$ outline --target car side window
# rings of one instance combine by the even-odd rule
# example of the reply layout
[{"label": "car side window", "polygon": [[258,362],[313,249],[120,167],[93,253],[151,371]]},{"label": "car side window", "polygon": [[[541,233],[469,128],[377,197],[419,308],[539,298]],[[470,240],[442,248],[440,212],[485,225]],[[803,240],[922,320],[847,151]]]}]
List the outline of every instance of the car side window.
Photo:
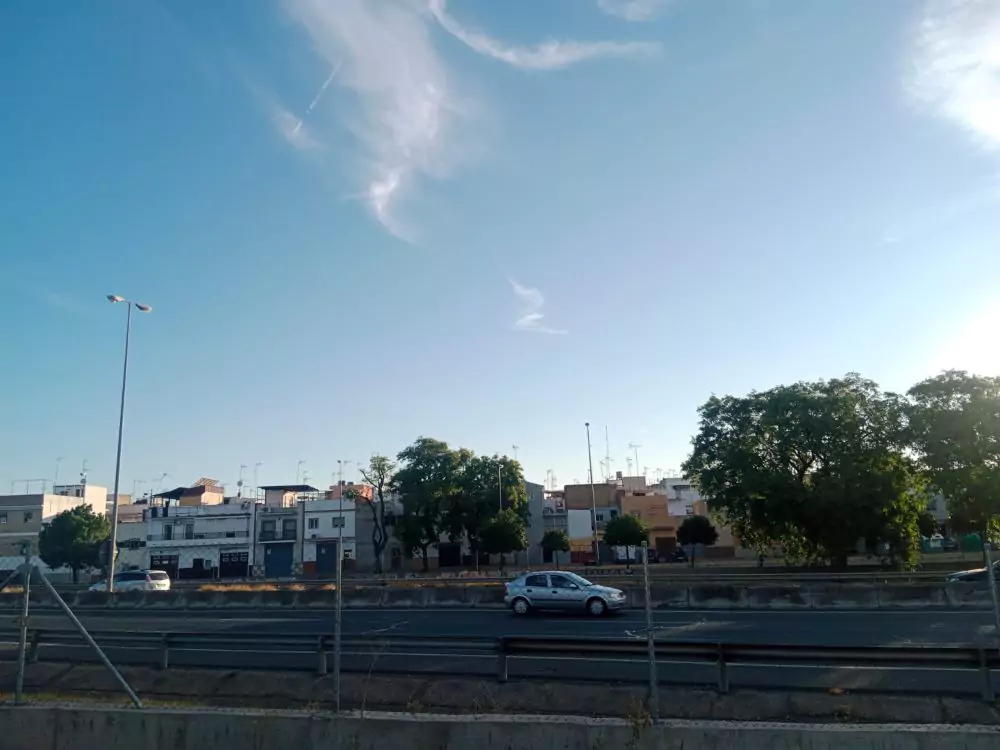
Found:
[{"label": "car side window", "polygon": [[552,588],[563,589],[571,589],[575,587],[574,583],[565,577],[557,575],[551,575],[550,578]]},{"label": "car side window", "polygon": [[547,586],[546,575],[531,575],[526,577],[525,582],[525,586],[528,587],[544,588]]}]

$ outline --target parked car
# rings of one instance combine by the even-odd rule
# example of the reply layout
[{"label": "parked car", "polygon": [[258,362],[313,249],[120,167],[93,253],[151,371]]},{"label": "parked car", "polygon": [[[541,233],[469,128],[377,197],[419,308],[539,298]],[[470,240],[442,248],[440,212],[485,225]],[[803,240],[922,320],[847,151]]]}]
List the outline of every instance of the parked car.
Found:
[{"label": "parked car", "polygon": [[[167,573],[157,570],[134,570],[118,572],[115,576],[115,591],[169,591],[171,587],[171,582]],[[103,580],[90,586],[89,591],[107,591],[107,581]]]},{"label": "parked car", "polygon": [[941,545],[942,550],[948,552],[956,551],[960,548],[957,540],[951,537],[947,537],[942,540]]},{"label": "parked car", "polygon": [[594,616],[602,616],[611,611],[623,609],[628,606],[627,596],[619,589],[595,584],[574,573],[562,571],[544,571],[525,574],[505,584],[506,590],[504,601],[516,615],[525,615],[534,610],[554,610],[588,612]]},{"label": "parked car", "polygon": [[[951,574],[946,577],[946,582],[975,582],[988,580],[988,572],[986,567],[956,572]],[[1000,561],[996,561],[993,565],[994,576],[1000,580]]]}]

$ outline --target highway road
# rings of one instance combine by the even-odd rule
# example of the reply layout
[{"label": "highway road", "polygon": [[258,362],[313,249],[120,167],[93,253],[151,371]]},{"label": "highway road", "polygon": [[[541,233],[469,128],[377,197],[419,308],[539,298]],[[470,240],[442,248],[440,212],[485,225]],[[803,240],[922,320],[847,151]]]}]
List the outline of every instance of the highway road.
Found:
[{"label": "highway road", "polygon": [[[994,643],[991,612],[957,612],[922,610],[910,612],[890,611],[847,612],[835,611],[764,612],[703,610],[655,611],[654,626],[658,638],[729,643],[825,645],[920,645],[924,644],[987,645]],[[343,627],[346,635],[415,635],[449,637],[541,636],[624,637],[646,632],[643,612],[631,611],[601,619],[567,614],[543,614],[519,618],[504,610],[380,609],[376,610],[344,610]],[[112,611],[77,612],[86,625],[96,631],[192,632],[227,631],[238,633],[291,633],[312,634],[333,633],[333,615],[330,611],[278,610],[254,611],[206,611],[174,610],[155,612],[146,610]],[[32,629],[68,629],[73,626],[58,611],[34,609],[31,621]],[[8,612],[0,617],[0,628],[14,628],[18,620]]]}]

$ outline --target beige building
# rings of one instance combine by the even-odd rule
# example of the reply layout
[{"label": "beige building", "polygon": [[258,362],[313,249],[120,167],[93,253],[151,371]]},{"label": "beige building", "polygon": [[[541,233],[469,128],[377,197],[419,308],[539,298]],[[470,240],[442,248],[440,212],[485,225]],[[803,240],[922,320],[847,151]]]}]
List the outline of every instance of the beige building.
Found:
[{"label": "beige building", "polygon": [[56,486],[55,490],[65,490],[68,486],[67,494],[28,494],[0,496],[0,570],[12,570],[19,564],[23,541],[31,541],[33,556],[37,556],[38,539],[42,526],[61,512],[83,505],[89,505],[96,514],[104,514],[105,506],[106,488],[93,485]]}]

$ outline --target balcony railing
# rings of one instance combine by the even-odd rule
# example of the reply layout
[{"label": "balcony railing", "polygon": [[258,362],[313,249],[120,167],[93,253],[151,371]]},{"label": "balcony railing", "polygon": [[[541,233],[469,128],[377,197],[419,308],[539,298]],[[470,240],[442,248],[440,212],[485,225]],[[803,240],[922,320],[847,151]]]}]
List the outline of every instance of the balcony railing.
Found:
[{"label": "balcony railing", "polygon": [[233,538],[246,538],[250,535],[244,530],[242,531],[210,532],[201,533],[197,532],[188,534],[184,533],[168,535],[161,534],[147,535],[147,541],[182,541],[207,540]]},{"label": "balcony railing", "polygon": [[262,530],[260,533],[260,542],[275,541],[293,541],[297,540],[297,535],[295,529],[291,530]]}]

